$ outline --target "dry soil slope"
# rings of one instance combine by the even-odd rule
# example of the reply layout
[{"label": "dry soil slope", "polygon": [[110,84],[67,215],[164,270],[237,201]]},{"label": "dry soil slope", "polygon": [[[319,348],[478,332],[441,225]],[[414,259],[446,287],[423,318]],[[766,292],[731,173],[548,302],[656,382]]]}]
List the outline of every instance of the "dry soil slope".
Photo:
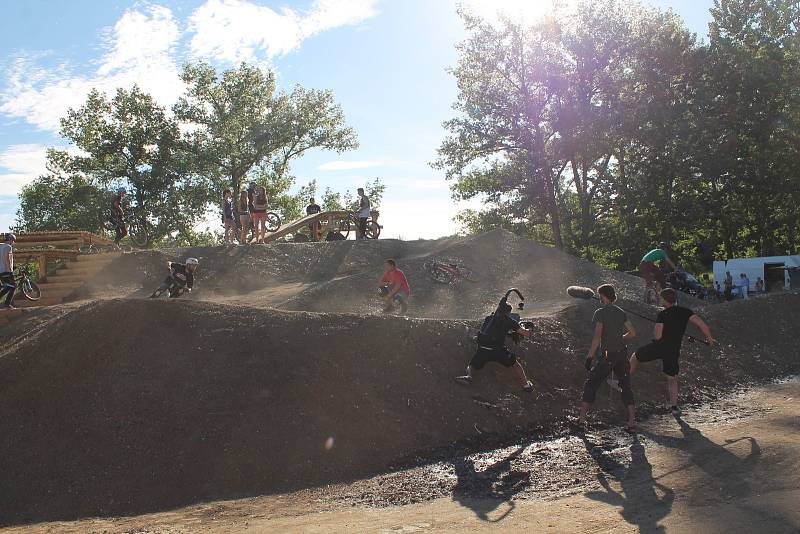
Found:
[{"label": "dry soil slope", "polygon": [[[444,238],[430,241],[409,241],[389,240],[269,245],[265,246],[199,248],[144,252],[125,255],[110,265],[84,293],[84,297],[146,296],[164,275],[166,260],[195,256],[202,259],[196,290],[189,298],[193,299],[296,310],[344,313],[381,313],[375,287],[386,258],[395,258],[409,279],[413,292],[409,316],[436,318],[480,318],[491,310],[508,287],[516,286],[527,296],[527,314],[546,315],[571,303],[564,293],[566,286],[576,284],[594,287],[605,282],[615,283],[622,297],[635,298],[641,294],[641,279],[606,269],[502,230],[496,230],[477,236]],[[453,259],[473,270],[473,280],[451,285],[442,285],[430,280],[423,270],[423,263],[432,258]]]},{"label": "dry soil slope", "polygon": [[[0,335],[12,340],[0,353],[0,517],[6,524],[45,519],[127,514],[175,507],[191,502],[266,493],[362,477],[447,449],[454,442],[477,439],[476,446],[492,434],[510,439],[562,418],[578,397],[584,376],[582,362],[593,306],[588,301],[536,322],[536,337],[521,349],[536,386],[536,395],[521,394],[505,369],[490,366],[470,388],[452,381],[471,355],[475,321],[411,319],[364,315],[295,313],[187,300],[111,299],[55,308],[1,328]],[[709,319],[729,346],[719,353],[700,345],[687,347],[683,363],[686,398],[709,396],[720,386],[799,370],[795,340],[783,334],[798,324],[799,295],[781,295],[771,299],[755,299],[749,307],[719,306]],[[636,377],[639,401],[658,402],[663,385],[655,364]],[[744,315],[768,319],[741,322]],[[324,448],[330,436],[334,447]]]}]

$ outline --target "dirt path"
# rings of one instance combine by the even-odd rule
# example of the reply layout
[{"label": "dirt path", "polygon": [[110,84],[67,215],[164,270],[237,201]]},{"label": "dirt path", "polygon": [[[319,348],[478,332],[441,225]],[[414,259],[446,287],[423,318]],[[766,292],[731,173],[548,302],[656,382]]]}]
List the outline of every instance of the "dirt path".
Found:
[{"label": "dirt path", "polygon": [[[563,436],[457,458],[367,480],[292,494],[204,504],[170,512],[134,517],[44,524],[7,530],[11,532],[363,532],[399,533],[416,532],[550,531],[609,532],[800,532],[800,446],[798,442],[800,382],[796,380],[739,394],[708,406],[689,408],[684,417],[659,416],[642,423],[638,437],[627,436],[614,429],[598,430],[583,437]],[[425,499],[427,495],[434,498],[406,505],[391,504]]]}]

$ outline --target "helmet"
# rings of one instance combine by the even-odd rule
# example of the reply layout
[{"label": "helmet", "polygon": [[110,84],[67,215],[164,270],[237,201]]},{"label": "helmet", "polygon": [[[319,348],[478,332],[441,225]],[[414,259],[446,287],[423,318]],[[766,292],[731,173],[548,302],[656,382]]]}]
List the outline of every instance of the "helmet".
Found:
[{"label": "helmet", "polygon": [[120,194],[127,193],[127,191],[125,187],[120,187],[117,189],[117,193]]},{"label": "helmet", "polygon": [[659,243],[659,247],[660,249],[665,250],[669,249],[669,246],[667,242],[665,242],[663,241]]},{"label": "helmet", "polygon": [[5,237],[6,237],[6,241],[16,241],[16,237],[15,234],[11,233],[7,233]]},{"label": "helmet", "polygon": [[186,265],[192,265],[196,266],[200,264],[199,263],[198,259],[194,258],[188,258],[186,261]]}]

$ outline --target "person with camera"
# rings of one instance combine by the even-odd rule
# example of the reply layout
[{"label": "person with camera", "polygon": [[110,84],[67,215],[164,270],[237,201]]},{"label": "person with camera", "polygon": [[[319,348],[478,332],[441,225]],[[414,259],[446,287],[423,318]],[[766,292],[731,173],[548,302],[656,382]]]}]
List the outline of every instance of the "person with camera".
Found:
[{"label": "person with camera", "polygon": [[498,363],[508,368],[512,368],[519,381],[523,391],[528,392],[533,392],[533,384],[527,377],[519,359],[505,344],[507,336],[515,334],[524,337],[531,337],[531,330],[523,326],[511,316],[512,307],[504,298],[494,313],[486,317],[477,338],[478,346],[466,369],[466,375],[456,376],[457,381],[468,384],[472,382],[474,372],[482,369],[486,363],[493,362]]},{"label": "person with camera", "polygon": [[382,277],[379,282],[379,286],[381,294],[385,302],[384,313],[390,313],[394,308],[395,304],[399,305],[401,314],[405,314],[408,306],[408,301],[411,291],[406,277],[402,270],[397,268],[395,260],[388,258],[385,262],[385,269]]},{"label": "person with camera", "polygon": [[187,259],[185,264],[174,262],[167,262],[170,273],[165,279],[159,287],[151,296],[151,298],[156,298],[164,291],[169,289],[169,298],[177,298],[182,293],[178,290],[185,288],[191,293],[194,282],[194,274],[200,262],[195,258],[190,258]]},{"label": "person with camera", "polygon": [[616,300],[615,288],[609,284],[599,286],[597,290],[602,307],[596,310],[593,316],[594,334],[585,363],[588,374],[584,386],[577,422],[571,424],[578,429],[583,429],[588,411],[595,399],[597,390],[612,372],[616,378],[617,387],[621,390],[621,399],[628,412],[627,430],[631,431],[635,430],[635,409],[629,369],[627,341],[636,336],[636,330],[628,318],[626,312],[614,304]]}]

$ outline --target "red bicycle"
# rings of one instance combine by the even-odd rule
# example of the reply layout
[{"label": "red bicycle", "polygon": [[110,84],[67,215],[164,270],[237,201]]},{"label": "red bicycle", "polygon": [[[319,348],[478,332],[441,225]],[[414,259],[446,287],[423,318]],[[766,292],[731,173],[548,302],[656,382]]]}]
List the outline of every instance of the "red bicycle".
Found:
[{"label": "red bicycle", "polygon": [[462,279],[466,280],[470,280],[472,276],[472,272],[459,264],[447,261],[431,260],[423,264],[423,269],[432,280],[444,284],[452,284],[457,282]]}]

